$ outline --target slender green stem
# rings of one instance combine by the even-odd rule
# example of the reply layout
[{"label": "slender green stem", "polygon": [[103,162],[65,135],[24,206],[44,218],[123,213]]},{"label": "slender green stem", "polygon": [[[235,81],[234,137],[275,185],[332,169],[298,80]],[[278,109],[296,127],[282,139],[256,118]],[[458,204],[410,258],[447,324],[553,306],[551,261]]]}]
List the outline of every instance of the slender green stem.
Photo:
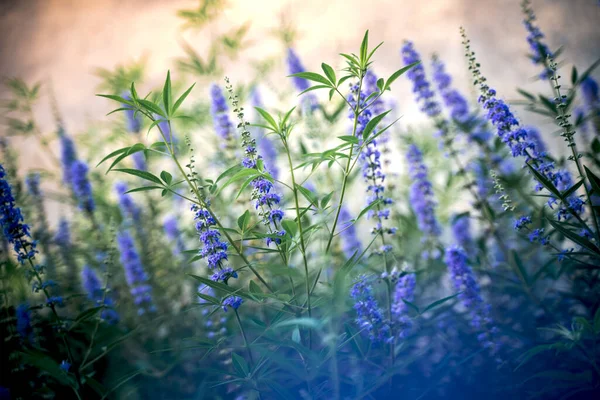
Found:
[{"label": "slender green stem", "polygon": [[[311,295],[309,277],[309,272],[306,254],[306,247],[304,239],[302,219],[300,212],[298,193],[295,177],[293,165],[287,141],[284,138],[283,142],[287,157],[291,174],[292,183],[293,189],[298,227],[299,232],[301,249],[306,277],[305,283],[307,299],[307,310],[309,318],[312,318]],[[312,330],[309,329],[309,348],[312,348]]]}]

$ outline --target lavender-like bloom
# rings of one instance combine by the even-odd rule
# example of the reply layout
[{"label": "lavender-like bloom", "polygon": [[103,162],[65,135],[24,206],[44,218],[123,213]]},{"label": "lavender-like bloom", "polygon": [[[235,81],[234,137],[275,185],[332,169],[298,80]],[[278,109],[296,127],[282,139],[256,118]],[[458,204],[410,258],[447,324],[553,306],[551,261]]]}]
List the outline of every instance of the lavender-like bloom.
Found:
[{"label": "lavender-like bloom", "polygon": [[66,372],[68,372],[71,366],[71,364],[66,360],[62,360],[61,364],[59,365],[60,369]]},{"label": "lavender-like bloom", "polygon": [[[123,107],[127,108],[126,112],[125,110],[127,128],[129,132],[136,134],[140,133],[142,121],[140,113],[136,114],[134,109],[127,105],[123,103]],[[126,100],[132,100],[129,93],[125,93],[122,97]]]},{"label": "lavender-like bloom", "polygon": [[588,117],[590,122],[586,121],[580,126],[580,130],[587,138],[588,125],[591,125],[596,134],[600,135],[600,101],[598,83],[590,76],[583,79],[580,85],[580,88],[583,104],[575,110],[581,114],[581,118]]},{"label": "lavender-like bloom", "polygon": [[486,304],[480,293],[481,291],[474,274],[472,270],[467,263],[467,257],[463,249],[457,246],[453,246],[446,249],[444,260],[448,268],[451,279],[456,290],[461,292],[458,297],[462,302],[463,306],[468,310],[470,319],[470,325],[479,332],[478,339],[485,348],[489,348],[492,354],[496,354],[498,345],[493,340],[495,335],[498,331],[490,315],[490,306]]},{"label": "lavender-like bloom", "polygon": [[61,145],[61,159],[63,170],[63,182],[68,185],[72,185],[72,164],[77,160],[77,156],[74,144],[72,140],[64,131],[61,126],[59,130],[59,134]]},{"label": "lavender-like bloom", "polygon": [[357,313],[357,323],[361,330],[365,330],[372,342],[381,342],[390,343],[393,339],[389,322],[384,319],[383,314],[373,294],[373,289],[367,276],[361,275],[352,286],[350,294],[355,303],[354,308]]},{"label": "lavender-like bloom", "polygon": [[227,244],[220,240],[221,236],[220,232],[212,227],[216,225],[215,220],[207,209],[201,208],[194,204],[191,209],[195,213],[196,229],[203,246],[199,253],[200,257],[206,259],[209,268],[221,270],[225,268],[224,265],[228,258],[227,253]]},{"label": "lavender-like bloom", "polygon": [[158,126],[162,132],[167,143],[176,143],[177,141],[173,134],[171,127],[167,121],[158,116],[157,117],[157,118],[161,118],[159,124],[158,122]]},{"label": "lavender-like bloom", "polygon": [[528,136],[530,137],[531,141],[535,143],[535,147],[537,152],[543,153],[545,154],[547,148],[545,142],[544,142],[538,129],[532,126],[524,126],[524,128],[527,132]]},{"label": "lavender-like bloom", "polygon": [[[264,176],[259,176],[251,182],[253,188],[251,198],[255,203],[255,208],[259,210],[259,214],[265,226],[267,226],[270,236],[266,238],[267,246],[274,242],[278,245],[281,243],[281,238],[286,234],[285,230],[281,227],[280,223],[284,216],[283,212],[279,207],[281,200],[281,196],[274,191],[274,186],[272,182]],[[259,169],[258,161],[262,160],[262,156],[257,153],[257,148],[256,141],[247,128],[248,123],[244,119],[243,108],[239,107],[237,96],[234,95],[232,87],[227,79],[228,84],[227,89],[229,91],[234,111],[238,116],[240,122],[238,125],[241,130],[242,147],[244,150],[245,156],[241,163],[244,168],[251,169]]]},{"label": "lavender-like bloom", "polygon": [[530,58],[535,65],[541,65],[545,68],[539,75],[539,79],[548,80],[553,74],[553,73],[548,64],[547,58],[554,56],[546,44],[541,41],[545,36],[535,24],[536,16],[532,9],[528,0],[525,0],[522,6],[525,17],[523,22],[528,33],[527,40],[531,51]]},{"label": "lavender-like bloom", "polygon": [[600,101],[598,84],[591,76],[587,76],[586,78],[581,81],[580,88],[581,93],[583,102],[586,106],[591,107],[598,106]]},{"label": "lavender-like bloom", "polygon": [[[289,74],[291,75],[307,71],[296,53],[292,48],[288,48],[287,56],[286,61],[288,69]],[[303,106],[311,109],[315,109],[318,103],[316,97],[311,93],[307,93],[303,95],[302,102]],[[300,77],[292,77],[293,83],[297,90],[301,92],[309,88],[310,84],[308,80]]]},{"label": "lavender-like bloom", "polygon": [[113,186],[118,196],[119,205],[122,213],[124,217],[131,218],[135,222],[139,224],[141,215],[141,210],[135,203],[129,194],[126,193],[128,189],[126,182],[118,182]]},{"label": "lavender-like bloom", "polygon": [[[382,220],[388,220],[390,213],[390,209],[381,207],[393,203],[391,199],[384,196],[384,188],[385,175],[382,169],[381,160],[381,154],[377,146],[377,141],[376,139],[369,142],[363,149],[360,155],[362,162],[363,177],[367,185],[367,192],[369,195],[366,202],[370,205],[377,201],[381,202],[381,205],[377,207],[377,210],[370,210],[367,215],[368,218],[376,217],[378,222],[371,233],[384,235],[385,233],[392,234],[395,232],[395,228],[390,228],[384,229]],[[357,102],[360,98],[360,108],[368,107],[358,117],[357,123],[356,136],[362,141],[362,133],[370,120],[373,113],[381,114],[385,107],[380,97],[374,100],[373,97],[367,105],[364,101],[373,93],[380,92],[376,85],[377,79],[376,75],[368,71],[363,81],[364,92],[358,93],[358,84],[353,85],[348,100],[351,109],[349,114],[350,119],[354,119],[356,114]],[[391,246],[381,246],[381,252],[387,252],[391,251]]]},{"label": "lavender-like bloom", "polygon": [[214,123],[214,128],[218,136],[223,140],[222,147],[226,147],[228,143],[234,136],[234,125],[230,120],[228,114],[229,108],[225,97],[221,88],[217,85],[213,84],[210,89],[211,103],[211,113]]},{"label": "lavender-like bloom", "polygon": [[11,186],[7,180],[7,174],[3,166],[0,163],[0,224],[2,227],[4,236],[7,241],[12,244],[15,252],[20,263],[23,264],[25,260],[35,258],[36,249],[36,242],[31,240],[30,229],[28,225],[24,223],[24,219],[20,208],[16,206]]},{"label": "lavender-like bloom", "polygon": [[88,171],[88,167],[86,163],[77,160],[72,163],[71,168],[72,189],[79,203],[79,208],[89,213],[93,212],[95,208],[95,204],[92,195],[92,189],[87,175]]},{"label": "lavender-like bloom", "polygon": [[28,193],[33,196],[36,197],[40,197],[41,195],[40,184],[40,177],[39,173],[34,173],[27,175],[25,182],[27,187]]},{"label": "lavender-like bloom", "polygon": [[395,330],[398,337],[403,339],[407,337],[412,327],[412,321],[407,314],[408,310],[408,306],[403,300],[411,302],[414,300],[414,292],[416,284],[416,275],[411,273],[412,274],[407,274],[399,278],[394,289],[394,296],[391,311],[395,326]]},{"label": "lavender-like bloom", "polygon": [[149,278],[145,272],[138,253],[136,249],[132,237],[126,232],[120,232],[117,237],[118,246],[121,255],[120,260],[124,268],[127,282],[134,300],[135,305],[138,306],[138,314],[142,315],[147,312],[155,312],[156,308],[153,303],[151,295],[152,288],[148,283]]},{"label": "lavender-like bloom", "polygon": [[456,216],[452,218],[451,230],[456,244],[464,249],[469,250],[473,250],[473,239],[471,235],[470,226],[470,218],[466,215],[461,216]]},{"label": "lavender-like bloom", "polygon": [[350,258],[356,251],[359,255],[362,250],[362,245],[357,235],[356,228],[354,224],[351,221],[352,218],[349,211],[345,205],[343,205],[340,211],[339,219],[340,223],[340,231],[342,250],[347,258]]},{"label": "lavender-like bloom", "polygon": [[[417,100],[421,105],[421,111],[431,117],[439,115],[441,111],[439,104],[434,99],[435,94],[425,76],[425,71],[423,65],[419,63],[408,71],[407,74],[408,78],[413,82],[413,93],[415,93]],[[401,50],[401,54],[404,62],[407,65],[421,60],[419,55],[414,48],[414,44],[409,41],[405,41]]]},{"label": "lavender-like bloom", "polygon": [[228,311],[228,307],[230,307],[235,310],[236,310],[240,307],[243,302],[243,298],[236,296],[230,296],[223,301],[222,306],[222,307],[225,312]]},{"label": "lavender-like bloom", "polygon": [[179,230],[177,218],[174,216],[167,216],[163,221],[163,226],[165,234],[169,240],[176,242],[175,250],[176,254],[181,254],[185,249],[185,247],[182,239],[180,230]]},{"label": "lavender-like bloom", "polygon": [[145,171],[147,170],[147,166],[145,156],[143,152],[137,152],[132,155],[132,157],[135,168],[139,170]]},{"label": "lavender-like bloom", "polygon": [[33,333],[33,329],[31,325],[31,318],[29,306],[26,302],[17,306],[15,310],[16,318],[16,329],[18,334],[27,342],[32,343],[34,339]]},{"label": "lavender-like bloom", "polygon": [[104,289],[98,277],[93,269],[86,265],[82,271],[82,284],[84,289],[87,293],[89,299],[97,305],[104,305],[108,307],[101,312],[101,317],[111,324],[117,323],[119,320],[119,315],[113,308],[113,300],[109,297],[108,293],[104,294]]},{"label": "lavender-like bloom", "polygon": [[62,247],[67,247],[71,245],[71,238],[69,224],[67,220],[64,217],[60,219],[57,230],[54,237],[54,240],[56,244]]},{"label": "lavender-like bloom", "polygon": [[437,237],[441,236],[441,229],[435,215],[435,211],[436,203],[434,199],[433,187],[428,177],[428,170],[424,163],[422,153],[415,144],[410,144],[407,154],[409,176],[412,182],[409,192],[409,200],[412,208],[416,215],[419,228],[424,235],[421,241],[426,242],[437,241]]}]

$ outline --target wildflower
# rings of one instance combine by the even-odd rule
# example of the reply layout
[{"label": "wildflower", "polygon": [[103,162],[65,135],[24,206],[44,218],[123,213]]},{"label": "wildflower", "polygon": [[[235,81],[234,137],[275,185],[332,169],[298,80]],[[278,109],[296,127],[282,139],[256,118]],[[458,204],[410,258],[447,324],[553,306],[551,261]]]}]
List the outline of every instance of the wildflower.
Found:
[{"label": "wildflower", "polygon": [[548,47],[542,40],[545,36],[537,26],[535,25],[536,17],[534,12],[530,5],[529,0],[524,0],[522,6],[522,8],[525,15],[525,18],[523,22],[528,33],[527,39],[531,52],[530,57],[533,63],[537,65],[542,65],[545,69],[539,74],[539,78],[543,80],[548,80],[553,74],[553,73],[549,66],[547,60],[548,57],[553,57],[553,54]]},{"label": "wildflower", "polygon": [[72,140],[64,131],[61,126],[59,130],[59,136],[61,144],[61,159],[63,170],[63,182],[68,185],[72,185],[72,164],[77,160],[77,156],[74,144]]},{"label": "wildflower", "polygon": [[40,177],[39,173],[32,173],[34,174],[29,174],[26,178],[25,182],[27,187],[28,193],[32,196],[36,197],[40,197],[41,195],[40,184]]},{"label": "wildflower", "polygon": [[597,83],[591,76],[587,76],[586,78],[581,81],[580,88],[581,93],[583,102],[586,106],[590,107],[594,107],[599,105],[599,88]]},{"label": "wildflower", "polygon": [[158,126],[164,137],[164,140],[168,143],[175,143],[177,142],[175,137],[173,136],[172,127],[167,120],[163,119],[162,118],[157,116],[159,120]]},{"label": "wildflower", "polygon": [[141,210],[135,203],[129,194],[126,193],[128,189],[127,184],[123,182],[118,182],[113,186],[118,196],[119,205],[122,213],[125,217],[130,218],[136,223],[140,223],[141,214]]},{"label": "wildflower", "polygon": [[[413,93],[415,93],[417,100],[421,105],[421,111],[431,117],[439,115],[441,111],[439,104],[434,99],[435,94],[425,76],[425,71],[423,65],[420,63],[410,69],[407,73],[408,78],[413,82]],[[409,41],[405,41],[401,51],[402,58],[405,64],[411,64],[415,62],[420,61],[420,57],[414,48],[414,44]]]},{"label": "wildflower", "polygon": [[18,334],[25,340],[30,343],[32,343],[34,339],[33,333],[33,329],[31,325],[31,316],[29,306],[26,302],[17,306],[15,310],[16,316],[16,329]]},{"label": "wildflower", "polygon": [[132,157],[134,164],[135,168],[143,171],[147,170],[147,166],[145,157],[144,152],[140,151],[133,154]]},{"label": "wildflower", "polygon": [[[292,48],[288,48],[286,60],[289,74],[291,75],[303,72],[307,71],[306,70],[297,54]],[[303,109],[308,109],[313,110],[318,106],[318,102],[314,94],[310,93],[305,93],[302,100]],[[299,77],[292,77],[293,83],[297,90],[301,92],[309,88],[310,84],[306,79]]]},{"label": "wildflower", "polygon": [[473,239],[471,235],[470,226],[470,219],[468,215],[464,215],[462,216],[456,216],[452,218],[451,230],[456,244],[463,248],[468,250],[473,248]]},{"label": "wildflower", "polygon": [[117,323],[119,320],[119,315],[113,308],[114,303],[110,296],[105,291],[98,277],[93,269],[86,265],[82,271],[82,285],[87,294],[88,298],[97,305],[103,305],[107,307],[101,313],[102,318],[111,324]]},{"label": "wildflower", "polygon": [[69,224],[67,220],[64,217],[60,219],[57,230],[54,237],[54,240],[56,244],[62,247],[69,247],[71,244],[71,240]]},{"label": "wildflower", "polygon": [[210,279],[216,282],[220,282],[221,281],[225,283],[227,283],[228,279],[231,278],[238,278],[238,276],[237,272],[230,267],[227,267],[222,269],[218,270],[212,275]]},{"label": "wildflower", "polygon": [[527,131],[528,135],[535,144],[535,149],[541,154],[545,154],[546,152],[546,145],[543,140],[542,141],[541,135],[538,129],[532,126],[527,126],[523,128]]},{"label": "wildflower", "polygon": [[68,372],[71,366],[71,365],[67,360],[63,360],[59,366],[62,371]]},{"label": "wildflower", "polygon": [[355,302],[354,308],[357,313],[357,318],[356,322],[361,329],[366,331],[369,337],[372,342],[381,342],[390,343],[393,339],[389,322],[384,320],[383,314],[373,294],[373,290],[368,277],[362,275],[357,278],[351,289],[350,295]]},{"label": "wildflower", "polygon": [[409,176],[412,182],[409,192],[409,198],[410,204],[417,217],[418,227],[424,235],[422,241],[435,241],[441,234],[441,229],[435,215],[435,210],[436,204],[434,198],[432,183],[429,181],[427,168],[423,161],[423,157],[421,152],[416,145],[411,144],[407,153],[407,158],[409,166]]},{"label": "wildflower", "polygon": [[243,298],[236,296],[230,296],[223,301],[222,306],[222,307],[225,312],[228,311],[228,307],[230,307],[235,310],[236,310],[240,307],[243,302]]},{"label": "wildflower", "polygon": [[175,251],[177,254],[181,254],[185,250],[185,246],[182,239],[180,230],[179,229],[177,220],[175,216],[167,216],[163,221],[163,226],[165,234],[169,240],[176,242]]},{"label": "wildflower", "polygon": [[214,128],[218,136],[223,140],[222,147],[226,147],[228,144],[227,142],[234,138],[234,127],[228,116],[229,107],[228,107],[226,99],[219,85],[213,84],[210,89],[211,101],[211,113],[214,123]]},{"label": "wildflower", "polygon": [[90,213],[94,212],[95,206],[92,194],[92,189],[87,175],[88,171],[88,167],[84,162],[76,160],[72,163],[71,168],[72,188],[74,193],[78,200],[80,209]]},{"label": "wildflower", "polygon": [[452,119],[460,123],[465,124],[472,118],[469,110],[468,102],[461,93],[451,87],[452,80],[449,74],[445,71],[445,67],[442,61],[435,55],[432,60],[433,74],[433,82],[435,83],[445,105],[450,111],[450,115]]},{"label": "wildflower", "polygon": [[126,232],[120,232],[117,237],[118,246],[121,255],[120,259],[125,271],[125,276],[136,306],[138,306],[138,314],[141,315],[149,311],[153,313],[156,309],[153,303],[151,293],[152,289],[148,282],[149,278],[145,272],[138,253],[136,249],[132,237]]},{"label": "wildflower", "polygon": [[199,253],[202,258],[206,258],[209,269],[222,268],[224,262],[228,259],[227,252],[228,245],[220,240],[221,235],[219,231],[211,228],[217,224],[209,211],[194,204],[191,209],[195,213],[196,229],[203,246]]},{"label": "wildflower", "polygon": [[18,258],[19,262],[23,263],[25,259],[30,259],[34,257],[36,252],[36,242],[31,240],[30,227],[22,221],[24,221],[20,208],[16,206],[14,198],[12,194],[12,189],[7,179],[7,174],[3,166],[0,163],[0,224],[3,230],[4,238],[13,245],[16,254]]},{"label": "wildflower", "polygon": [[60,307],[64,306],[64,301],[62,297],[60,296],[51,296],[47,298],[46,304],[47,306],[52,308],[53,307],[59,306]]},{"label": "wildflower", "polygon": [[532,223],[531,217],[527,216],[522,216],[514,222],[514,228],[515,230],[519,230],[528,225]]},{"label": "wildflower", "polygon": [[356,228],[350,219],[352,219],[349,211],[345,205],[342,206],[339,217],[341,229],[340,233],[341,239],[342,250],[347,258],[351,258],[354,253],[360,254],[362,250],[362,245],[357,235]]},{"label": "wildflower", "polygon": [[467,265],[467,257],[463,249],[457,246],[453,246],[446,249],[444,260],[448,268],[451,279],[456,290],[461,292],[458,296],[462,303],[469,313],[471,326],[480,332],[478,339],[485,348],[489,348],[492,354],[496,353],[498,346],[494,341],[493,337],[497,330],[490,315],[490,306],[486,304],[480,293],[480,287],[471,268]]},{"label": "wildflower", "polygon": [[403,339],[407,337],[412,326],[412,322],[407,314],[408,310],[408,306],[404,301],[412,302],[414,299],[414,292],[416,284],[416,275],[411,273],[412,274],[406,274],[399,278],[395,286],[392,307],[391,309],[395,327],[398,337]]},{"label": "wildflower", "polygon": [[[266,240],[267,246],[274,241],[277,245],[281,244],[281,239],[286,233],[279,223],[283,217],[284,213],[278,208],[281,201],[281,196],[274,192],[274,186],[269,178],[266,168],[263,172],[268,176],[260,176],[252,180],[251,185],[253,188],[251,195],[251,200],[255,201],[255,208],[259,211],[259,215],[262,219],[263,223],[267,226],[270,235]],[[242,147],[245,154],[242,164],[245,168],[260,170],[258,163],[262,160],[262,156],[258,154],[256,142],[247,128],[248,123],[244,119],[243,108],[239,106],[237,96],[234,95],[232,86],[229,83],[229,81],[226,77],[227,86],[235,113],[237,113],[240,122],[238,126],[241,130]]]}]

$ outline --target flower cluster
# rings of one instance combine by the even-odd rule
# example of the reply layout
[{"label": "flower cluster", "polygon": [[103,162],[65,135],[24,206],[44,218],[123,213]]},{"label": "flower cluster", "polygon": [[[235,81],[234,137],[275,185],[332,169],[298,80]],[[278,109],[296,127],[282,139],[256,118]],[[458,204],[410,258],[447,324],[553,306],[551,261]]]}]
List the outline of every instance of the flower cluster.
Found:
[{"label": "flower cluster", "polygon": [[227,250],[228,246],[225,242],[221,241],[221,234],[218,230],[211,228],[216,225],[215,220],[209,211],[194,204],[191,209],[195,213],[196,229],[203,246],[199,253],[200,257],[206,259],[209,268],[217,271],[210,278],[216,281],[223,281],[226,283],[229,278],[237,278],[237,274],[231,268],[225,267],[225,263],[228,259]]},{"label": "flower cluster", "polygon": [[[137,134],[141,131],[142,119],[139,113],[136,113],[134,109],[127,105],[123,103],[123,107],[127,109],[125,112],[127,130],[131,133]],[[131,101],[132,99],[128,91],[121,96],[126,100]]]},{"label": "flower cluster", "polygon": [[228,311],[228,307],[230,307],[235,310],[236,310],[240,307],[243,302],[243,298],[236,296],[231,296],[227,298],[222,302],[222,307],[224,311]]},{"label": "flower cluster", "polygon": [[463,249],[458,246],[452,246],[446,249],[444,260],[448,268],[451,279],[455,289],[460,292],[458,297],[469,314],[470,320],[470,325],[479,332],[478,339],[483,346],[490,349],[491,353],[496,354],[499,344],[494,342],[494,337],[498,332],[490,315],[490,307],[484,300],[481,295],[480,287],[472,270],[467,263],[467,257]]},{"label": "flower cluster", "polygon": [[[264,135],[261,128],[261,130],[257,130],[257,136],[263,134],[258,141],[258,146],[260,153],[268,167],[264,167],[271,175],[275,179],[279,179],[279,170],[277,166],[277,150],[274,143],[268,136]],[[251,102],[253,107],[262,107],[262,102],[258,88],[254,87],[251,91],[250,96]]]},{"label": "flower cluster", "polygon": [[587,136],[589,130],[589,125],[591,125],[596,134],[600,135],[600,100],[598,84],[591,76],[588,76],[580,82],[580,91],[582,99],[582,106],[576,108],[577,119],[582,121],[579,129],[583,135]]},{"label": "flower cluster", "polygon": [[175,250],[176,254],[181,254],[185,250],[185,246],[182,239],[181,233],[178,226],[178,222],[176,217],[171,215],[166,217],[163,221],[163,227],[165,234],[167,238],[176,243]]},{"label": "flower cluster", "polygon": [[[213,314],[208,307],[203,307],[202,314],[205,318],[204,326],[207,328],[207,336],[210,340],[220,335],[224,335],[228,332],[225,324],[227,320],[226,316]],[[199,294],[200,293],[210,296],[215,297],[216,295],[213,289],[205,284],[200,284],[197,290]],[[199,304],[206,304],[209,302],[199,297]]]},{"label": "flower cluster", "polygon": [[[441,229],[435,215],[436,202],[434,200],[434,196],[432,184],[429,180],[427,167],[424,163],[422,153],[416,145],[411,144],[407,152],[408,170],[409,176],[412,182],[409,192],[409,201],[412,208],[416,215],[418,226],[423,234],[422,242],[436,242],[441,233]],[[423,254],[428,257],[428,252]]]},{"label": "flower cluster", "polygon": [[457,245],[461,247],[466,250],[471,250],[473,247],[473,240],[470,229],[470,219],[468,215],[459,215],[452,218],[451,228],[454,239]]},{"label": "flower cluster", "polygon": [[40,177],[39,173],[34,173],[27,175],[27,176],[25,181],[27,189],[27,190],[30,195],[36,197],[40,197],[41,195],[40,184]]},{"label": "flower cluster", "polygon": [[129,218],[136,223],[136,224],[140,222],[141,216],[141,210],[135,203],[129,194],[126,193],[128,189],[126,182],[117,182],[114,186],[115,191],[118,196],[119,205],[123,216]]},{"label": "flower cluster", "polygon": [[25,222],[20,208],[16,206],[11,187],[7,179],[7,174],[3,166],[0,163],[0,224],[2,227],[4,236],[7,241],[12,244],[19,261],[22,265],[26,260],[34,258],[36,251],[36,242],[31,240],[30,229]]},{"label": "flower cluster", "polygon": [[18,334],[26,341],[30,343],[34,341],[33,329],[31,323],[31,314],[29,306],[26,302],[18,305],[15,310],[16,318],[16,329]]},{"label": "flower cluster", "polygon": [[393,339],[389,322],[384,319],[383,313],[378,304],[374,296],[372,286],[367,276],[361,275],[352,286],[350,295],[355,302],[354,308],[357,313],[357,323],[361,329],[366,331],[371,341],[376,342],[381,342],[390,343]]},{"label": "flower cluster", "polygon": [[[281,244],[281,239],[287,232],[281,227],[280,223],[284,216],[284,212],[279,207],[281,200],[281,196],[275,192],[273,182],[266,176],[259,176],[251,181],[252,191],[251,198],[255,203],[255,209],[260,210],[259,214],[263,221],[264,225],[268,227],[270,236],[265,239],[268,246],[271,243]],[[257,148],[256,141],[247,128],[248,123],[244,119],[243,107],[239,106],[239,102],[227,78],[227,89],[230,94],[229,98],[240,121],[238,126],[241,130],[242,147],[244,150],[245,156],[241,163],[244,168],[260,170],[259,165],[259,159],[262,163],[262,156],[257,153]],[[268,166],[263,165],[263,169],[267,170]]]},{"label": "flower cluster", "polygon": [[71,165],[71,181],[73,192],[78,200],[78,204],[80,209],[89,213],[93,212],[95,208],[94,200],[92,194],[92,188],[87,176],[88,170],[87,164],[82,161],[76,160]]},{"label": "flower cluster", "polygon": [[544,35],[539,28],[535,25],[536,17],[529,0],[524,0],[522,6],[523,11],[525,15],[525,18],[523,22],[528,33],[527,39],[531,52],[530,57],[533,63],[537,65],[541,65],[545,68],[539,75],[539,79],[548,80],[554,74],[548,64],[548,57],[553,57],[552,53],[546,44],[542,42]]},{"label": "flower cluster", "polygon": [[408,310],[408,307],[404,300],[411,302],[414,300],[414,292],[416,284],[416,277],[414,273],[412,273],[401,276],[398,280],[395,286],[392,306],[391,310],[394,323],[394,329],[399,338],[406,338],[409,334],[412,327],[412,321],[407,314]]},{"label": "flower cluster", "polygon": [[[417,97],[417,101],[421,104],[421,111],[431,117],[438,116],[441,112],[439,103],[434,99],[435,95],[430,84],[426,79],[425,72],[423,65],[419,63],[409,70],[407,73],[408,78],[413,82],[413,91]],[[405,41],[401,51],[403,62],[408,65],[420,61],[419,55],[414,48],[414,44],[409,41]]]},{"label": "flower cluster", "polygon": [[218,136],[223,140],[222,145],[223,148],[227,147],[234,136],[234,125],[230,120],[228,114],[229,110],[226,99],[221,88],[217,85],[213,84],[210,89],[211,103],[211,113],[214,123],[214,128]]},{"label": "flower cluster", "polygon": [[120,259],[125,271],[125,276],[132,295],[134,299],[134,303],[138,308],[138,314],[142,315],[148,312],[152,312],[156,311],[151,295],[152,289],[148,282],[149,279],[145,271],[133,240],[127,232],[120,232],[117,237],[118,246],[121,255]]},{"label": "flower cluster", "polygon": [[97,305],[102,305],[107,307],[101,312],[101,317],[109,323],[114,324],[119,321],[119,315],[113,308],[113,301],[105,291],[98,277],[93,269],[87,265],[83,267],[81,279],[83,287],[87,294],[89,299]]},{"label": "flower cluster", "polygon": [[[292,48],[288,48],[286,60],[288,71],[290,75],[305,72],[306,70],[297,54]],[[302,103],[304,107],[309,107],[310,109],[314,109],[318,103],[316,98],[313,93],[308,93],[303,96],[303,101]],[[293,83],[297,90],[301,92],[309,88],[310,84],[306,79],[299,77],[292,77]]]},{"label": "flower cluster", "polygon": [[61,144],[61,159],[63,170],[63,182],[70,186],[72,183],[72,164],[77,160],[77,156],[75,146],[72,140],[66,133],[62,127],[59,127],[59,136]]}]

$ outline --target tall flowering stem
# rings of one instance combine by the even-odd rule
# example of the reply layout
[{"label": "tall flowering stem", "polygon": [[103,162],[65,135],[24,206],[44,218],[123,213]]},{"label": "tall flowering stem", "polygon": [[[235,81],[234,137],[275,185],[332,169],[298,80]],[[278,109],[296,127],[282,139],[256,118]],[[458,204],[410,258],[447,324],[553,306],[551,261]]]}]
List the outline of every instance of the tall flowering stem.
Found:
[{"label": "tall flowering stem", "polygon": [[121,257],[120,259],[125,271],[126,280],[130,289],[131,295],[133,296],[135,305],[138,306],[138,314],[142,315],[148,312],[154,312],[156,308],[153,303],[152,297],[151,293],[152,289],[148,282],[149,279],[145,271],[133,240],[127,232],[122,232],[117,236],[117,240]]},{"label": "tall flowering stem", "polygon": [[78,200],[79,208],[91,215],[96,207],[92,195],[92,189],[87,175],[89,168],[84,162],[77,160],[72,163],[71,168],[72,189]]},{"label": "tall flowering stem", "polygon": [[[496,96],[496,91],[488,86],[486,78],[481,73],[473,51],[462,27],[461,32],[469,63],[469,68],[474,78],[474,84],[479,86],[480,94],[478,101],[487,112],[487,118],[497,130],[497,135],[510,149],[513,157],[524,157],[526,165],[528,165],[556,186],[566,185],[570,179],[570,175],[565,171],[557,171],[552,161],[548,159],[544,152],[539,151],[538,144],[528,134],[527,130],[521,126],[507,104]],[[574,216],[581,224],[586,225],[579,215],[583,212],[583,202],[577,195],[573,195],[564,201],[557,213],[558,220],[565,219],[570,215]],[[549,207],[555,204],[558,200],[552,196],[548,202]],[[543,185],[536,180],[536,191],[542,190]]]},{"label": "tall flowering stem", "polygon": [[377,342],[392,343],[394,339],[389,321],[385,319],[383,313],[376,300],[373,293],[373,288],[368,276],[363,275],[358,277],[351,289],[350,295],[354,301],[354,308],[357,314],[357,325],[368,334],[369,338],[372,342]]},{"label": "tall flowering stem", "polygon": [[232,146],[234,133],[234,125],[230,120],[228,114],[229,108],[225,97],[221,88],[217,85],[213,84],[210,89],[211,103],[211,114],[213,118],[214,128],[217,134],[222,141],[221,146],[224,148]]},{"label": "tall flowering stem", "polygon": [[241,132],[242,147],[245,155],[241,165],[245,168],[256,170],[265,174],[252,180],[251,184],[253,188],[251,197],[255,204],[255,209],[260,210],[259,214],[270,235],[266,240],[267,245],[274,243],[277,245],[281,244],[281,237],[285,236],[286,232],[280,224],[284,216],[284,212],[279,207],[281,200],[281,196],[274,192],[274,187],[271,176],[265,171],[269,168],[264,166],[262,157],[257,152],[256,140],[252,136],[250,132],[247,128],[249,124],[244,118],[243,107],[239,106],[239,101],[237,97],[233,92],[233,88],[228,78],[225,78],[230,101],[239,120],[238,126]]},{"label": "tall flowering stem", "polygon": [[525,18],[523,22],[528,33],[527,39],[531,52],[530,58],[535,65],[540,65],[544,67],[544,70],[539,74],[539,78],[543,80],[548,80],[552,77],[553,72],[548,61],[548,57],[553,57],[553,55],[549,48],[542,40],[545,37],[539,28],[535,23],[536,17],[531,5],[530,0],[523,0],[521,5]]}]

